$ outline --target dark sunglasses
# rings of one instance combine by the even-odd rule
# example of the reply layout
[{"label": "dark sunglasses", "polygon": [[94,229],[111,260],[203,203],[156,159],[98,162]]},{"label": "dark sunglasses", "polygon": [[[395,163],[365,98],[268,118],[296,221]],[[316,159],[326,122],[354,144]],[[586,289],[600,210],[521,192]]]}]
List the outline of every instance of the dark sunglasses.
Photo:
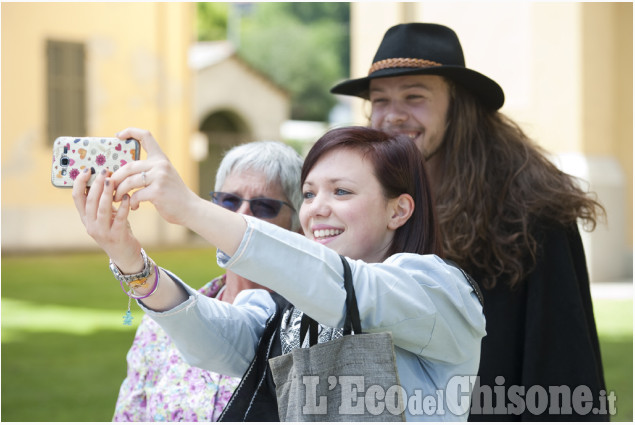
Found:
[{"label": "dark sunglasses", "polygon": [[279,200],[264,197],[260,198],[244,199],[234,194],[222,192],[210,192],[212,202],[222,207],[235,212],[239,209],[243,202],[248,202],[253,215],[258,218],[275,218],[279,213],[283,205],[286,205],[295,211],[292,205],[286,202]]}]

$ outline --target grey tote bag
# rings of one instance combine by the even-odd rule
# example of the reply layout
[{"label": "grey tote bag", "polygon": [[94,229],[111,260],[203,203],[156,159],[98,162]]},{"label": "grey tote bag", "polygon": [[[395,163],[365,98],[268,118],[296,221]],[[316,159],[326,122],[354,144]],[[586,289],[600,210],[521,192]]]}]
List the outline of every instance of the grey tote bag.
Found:
[{"label": "grey tote bag", "polygon": [[347,309],[343,337],[317,345],[317,323],[304,313],[301,325],[301,339],[309,329],[310,343],[308,348],[297,348],[287,354],[269,360],[276,391],[280,421],[342,422],[405,421],[404,393],[399,384],[392,337],[390,332],[363,334],[348,262],[343,258]]}]

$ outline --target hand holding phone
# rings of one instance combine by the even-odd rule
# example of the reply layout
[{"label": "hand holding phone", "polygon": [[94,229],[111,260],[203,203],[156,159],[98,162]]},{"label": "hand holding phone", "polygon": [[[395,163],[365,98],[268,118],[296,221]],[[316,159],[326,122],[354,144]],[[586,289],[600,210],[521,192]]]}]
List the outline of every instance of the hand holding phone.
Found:
[{"label": "hand holding phone", "polygon": [[51,177],[52,184],[57,187],[72,187],[75,179],[80,172],[87,168],[91,169],[92,175],[87,185],[91,185],[97,173],[104,169],[114,172],[127,163],[139,159],[140,151],[139,141],[132,139],[123,140],[116,138],[82,137],[60,137],[55,140],[53,147],[53,155]]}]

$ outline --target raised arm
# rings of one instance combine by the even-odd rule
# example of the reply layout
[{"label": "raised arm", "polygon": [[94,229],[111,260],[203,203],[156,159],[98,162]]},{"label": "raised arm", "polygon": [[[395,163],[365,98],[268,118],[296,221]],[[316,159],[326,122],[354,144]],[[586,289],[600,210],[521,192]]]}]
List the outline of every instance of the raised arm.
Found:
[{"label": "raised arm", "polygon": [[[202,234],[212,228],[210,241],[231,253],[233,244],[238,245],[244,233],[245,223],[242,217],[201,199],[187,188],[149,133],[138,130],[121,132],[122,137],[138,137],[149,150],[147,160],[130,163],[111,175],[105,172],[97,176],[89,191],[86,185],[91,172],[87,171],[76,178],[73,190],[74,202],[87,232],[107,254],[123,275],[139,273],[145,266],[141,253],[141,244],[134,235],[128,221],[130,211],[138,208],[140,202],[151,201],[164,218],[174,223],[191,224],[181,216],[186,215],[192,219],[191,229],[196,230],[198,226]],[[136,297],[150,295],[142,301],[156,321],[160,323],[189,361],[197,366],[239,377],[249,364],[266,320],[273,312],[273,301],[265,291],[236,306],[203,297],[159,267],[153,269],[149,282],[157,278],[156,292],[152,284],[131,291]],[[113,207],[115,202],[120,202],[118,208]],[[184,314],[173,314],[179,310]]]},{"label": "raised arm", "polygon": [[[144,267],[140,244],[133,234],[128,221],[129,210],[137,210],[141,202],[147,201],[152,203],[163,218],[168,222],[185,226],[200,234],[212,244],[228,253],[233,253],[242,239],[246,226],[242,217],[202,199],[188,188],[151,134],[144,130],[129,128],[117,134],[121,138],[136,138],[147,152],[147,159],[128,163],[110,176],[104,171],[95,180],[89,191],[85,190],[90,174],[86,169],[74,182],[73,199],[88,234],[97,242],[123,274],[139,273]],[[187,298],[186,292],[164,273],[160,273],[157,290],[143,301],[145,305],[156,311],[166,311],[184,302]],[[137,296],[147,295],[154,288],[150,287],[134,290]],[[113,202],[121,202],[118,209],[113,208]]]}]

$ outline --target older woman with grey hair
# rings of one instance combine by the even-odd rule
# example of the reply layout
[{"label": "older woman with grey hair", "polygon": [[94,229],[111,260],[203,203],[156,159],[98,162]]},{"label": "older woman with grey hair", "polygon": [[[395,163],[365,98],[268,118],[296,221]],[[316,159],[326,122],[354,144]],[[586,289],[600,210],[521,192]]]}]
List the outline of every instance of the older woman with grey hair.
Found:
[{"label": "older woman with grey hair", "polygon": [[[216,421],[241,379],[193,367],[186,363],[172,341],[153,320],[144,317],[138,329],[132,346],[127,355],[128,368],[127,375],[121,386],[115,410],[113,421]],[[302,159],[292,148],[280,142],[270,141],[259,141],[236,146],[226,153],[217,171],[214,191],[210,194],[213,202],[233,211],[256,217],[293,231],[298,231],[300,227],[297,212],[302,202],[300,182]],[[228,270],[225,274],[210,281],[199,290],[203,294],[232,304],[237,294],[244,289],[265,288]]]},{"label": "older woman with grey hair", "polygon": [[[237,146],[227,152],[219,166],[216,177],[215,191],[222,191],[226,180],[232,174],[255,172],[262,174],[266,185],[278,185],[287,201],[286,205],[292,208],[295,213],[291,215],[292,221],[290,227],[281,226],[295,231],[299,230],[300,226],[297,212],[302,202],[302,192],[299,184],[302,164],[302,159],[292,148],[280,142],[264,141],[262,142],[254,142]],[[227,208],[237,212],[238,209]]]}]

